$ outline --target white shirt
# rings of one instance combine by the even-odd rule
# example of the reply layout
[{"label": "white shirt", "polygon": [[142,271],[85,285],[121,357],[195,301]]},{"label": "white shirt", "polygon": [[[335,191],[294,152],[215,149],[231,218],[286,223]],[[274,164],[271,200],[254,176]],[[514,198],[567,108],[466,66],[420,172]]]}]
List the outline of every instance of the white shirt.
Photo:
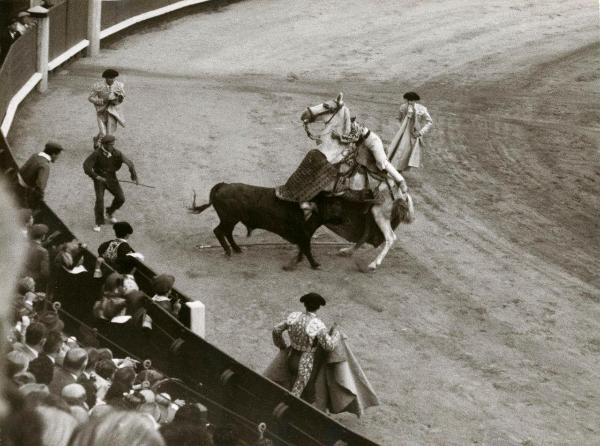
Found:
[{"label": "white shirt", "polygon": [[51,162],[52,160],[50,156],[49,154],[48,156],[48,154],[44,152],[40,152],[39,154],[38,152],[38,155],[46,159]]}]

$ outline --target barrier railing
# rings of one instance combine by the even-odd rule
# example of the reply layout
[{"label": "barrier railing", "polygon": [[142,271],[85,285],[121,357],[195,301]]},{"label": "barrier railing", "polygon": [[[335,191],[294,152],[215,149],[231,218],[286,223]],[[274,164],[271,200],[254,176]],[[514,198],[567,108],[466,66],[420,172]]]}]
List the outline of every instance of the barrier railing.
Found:
[{"label": "barrier railing", "polygon": [[[267,421],[269,427],[269,436],[278,445],[322,446],[343,445],[376,445],[373,442],[351,431],[305,402],[293,396],[286,390],[243,365],[189,330],[189,313],[184,305],[178,320],[148,299],[144,305],[153,321],[153,329],[149,335],[134,331],[129,327],[118,327],[113,324],[92,319],[92,304],[101,296],[102,282],[91,274],[94,268],[95,255],[87,250],[84,256],[84,265],[90,273],[75,275],[59,275],[54,284],[56,290],[55,297],[64,305],[66,326],[72,333],[80,334],[83,323],[93,326],[111,348],[132,353],[142,359],[150,357],[156,366],[173,377],[181,378],[186,392],[209,408],[209,418],[212,423],[234,422],[239,427],[242,438],[249,442],[256,438],[256,424]],[[18,39],[11,48],[0,70],[0,116],[5,117],[7,110],[13,115],[18,104],[31,90],[36,81],[36,34],[32,31]],[[78,45],[86,22],[82,19],[81,8],[76,14],[76,2],[83,8],[84,0],[72,0],[61,4],[49,11],[50,20],[65,21],[65,28],[51,25],[50,35],[57,39],[50,47],[51,59],[59,59],[72,50],[73,44]],[[114,11],[105,24],[122,23],[127,15],[134,16],[150,11],[148,8],[200,3],[199,1],[123,0],[119,2],[108,2],[105,10]],[[5,136],[11,124],[4,119],[0,143],[0,174],[19,200],[20,191],[16,178],[18,167]],[[43,204],[36,216],[36,221],[46,223],[52,232],[60,233],[53,242],[59,243],[73,239],[75,235],[47,205]],[[157,274],[148,266],[137,260],[135,277],[141,289],[148,294],[152,294],[151,280]],[[175,289],[172,293],[186,302],[189,298]]]}]

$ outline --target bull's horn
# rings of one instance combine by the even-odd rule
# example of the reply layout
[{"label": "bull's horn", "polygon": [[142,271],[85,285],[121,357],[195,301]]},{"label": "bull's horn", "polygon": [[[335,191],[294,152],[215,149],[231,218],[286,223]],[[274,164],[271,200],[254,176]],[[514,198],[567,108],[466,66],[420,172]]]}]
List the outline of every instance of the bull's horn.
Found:
[{"label": "bull's horn", "polygon": [[342,105],[343,103],[343,92],[340,92],[337,97],[336,100],[336,102],[339,104],[337,105]]}]

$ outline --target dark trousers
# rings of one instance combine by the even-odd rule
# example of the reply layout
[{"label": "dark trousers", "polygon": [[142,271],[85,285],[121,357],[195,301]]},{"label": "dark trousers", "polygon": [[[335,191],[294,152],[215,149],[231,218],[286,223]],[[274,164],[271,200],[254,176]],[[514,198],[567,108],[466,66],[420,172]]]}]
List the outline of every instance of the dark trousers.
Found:
[{"label": "dark trousers", "polygon": [[101,225],[104,224],[104,196],[105,190],[108,190],[114,197],[110,206],[106,209],[107,213],[113,213],[123,205],[125,201],[124,193],[117,179],[115,178],[107,178],[105,183],[94,179],[94,186],[96,198],[94,212],[95,210],[95,220],[97,225]]}]

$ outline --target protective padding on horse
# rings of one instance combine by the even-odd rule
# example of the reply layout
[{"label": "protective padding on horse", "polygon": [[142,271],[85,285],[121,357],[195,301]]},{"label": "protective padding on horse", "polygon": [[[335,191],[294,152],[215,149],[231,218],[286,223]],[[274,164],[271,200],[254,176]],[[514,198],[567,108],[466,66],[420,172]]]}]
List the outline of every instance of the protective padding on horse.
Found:
[{"label": "protective padding on horse", "polygon": [[328,162],[325,156],[318,150],[315,149],[308,152],[298,167],[283,186],[276,188],[276,194],[278,198],[288,201],[299,202],[309,201],[315,197],[318,193],[330,187],[335,180],[337,175],[337,168]]}]

